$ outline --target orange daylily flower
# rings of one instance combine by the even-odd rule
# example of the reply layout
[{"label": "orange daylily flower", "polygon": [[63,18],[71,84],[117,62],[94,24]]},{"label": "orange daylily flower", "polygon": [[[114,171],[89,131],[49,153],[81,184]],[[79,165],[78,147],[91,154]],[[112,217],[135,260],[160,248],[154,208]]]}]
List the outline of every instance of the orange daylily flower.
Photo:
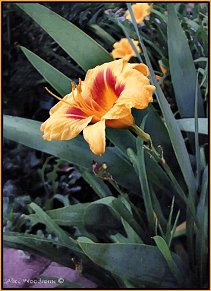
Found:
[{"label": "orange daylily flower", "polygon": [[[151,3],[151,5],[147,3],[137,3],[132,5],[132,10],[137,23],[139,24],[143,22],[144,18],[150,14],[150,13],[149,9],[153,6]],[[130,14],[128,10],[127,10],[125,14],[126,19],[132,20],[131,19]]]},{"label": "orange daylily flower", "polygon": [[[130,43],[127,38],[122,38],[119,42],[115,42],[113,46],[114,48],[111,54],[114,59],[119,58],[121,58],[125,60],[129,61],[130,58],[134,56],[135,58],[136,56],[136,54],[130,44]],[[138,41],[131,39],[135,46],[138,52],[142,52],[141,51],[138,45]]]},{"label": "orange daylily flower", "polygon": [[148,67],[143,64],[130,64],[121,59],[112,62],[106,63],[88,71],[84,81],[79,80],[78,87],[73,84],[71,93],[66,95],[63,99],[59,98],[60,100],[50,111],[50,116],[41,126],[41,131],[44,133],[43,138],[47,140],[69,140],[75,137],[82,131],[84,138],[88,143],[91,149],[94,154],[103,154],[105,151],[105,127],[122,128],[128,128],[134,125],[134,121],[130,108],[145,109],[152,100],[152,94],[155,89],[150,83],[148,78],[149,72]]}]

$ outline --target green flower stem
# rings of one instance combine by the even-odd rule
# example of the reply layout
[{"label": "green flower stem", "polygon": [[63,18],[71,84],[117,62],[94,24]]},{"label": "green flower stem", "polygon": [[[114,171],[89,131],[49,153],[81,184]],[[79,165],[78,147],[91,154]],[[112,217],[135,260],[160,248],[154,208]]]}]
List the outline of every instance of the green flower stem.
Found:
[{"label": "green flower stem", "polygon": [[130,129],[138,136],[148,143],[148,146],[145,145],[144,147],[155,160],[159,163],[160,163],[163,168],[172,182],[176,190],[180,196],[185,202],[191,213],[194,219],[196,225],[199,229],[199,224],[198,220],[196,216],[195,209],[193,202],[185,195],[185,193],[177,181],[169,166],[166,162],[162,155],[162,152],[161,154],[157,151],[152,142],[150,135],[144,131],[136,125],[132,125]]},{"label": "green flower stem", "polygon": [[130,129],[132,131],[138,136],[142,138],[145,142],[150,142],[151,140],[151,138],[149,134],[145,132],[139,127],[135,124],[131,126]]},{"label": "green flower stem", "polygon": [[124,195],[127,194],[123,192],[118,185],[115,180],[111,179],[108,180],[108,181],[117,191],[120,195]]}]

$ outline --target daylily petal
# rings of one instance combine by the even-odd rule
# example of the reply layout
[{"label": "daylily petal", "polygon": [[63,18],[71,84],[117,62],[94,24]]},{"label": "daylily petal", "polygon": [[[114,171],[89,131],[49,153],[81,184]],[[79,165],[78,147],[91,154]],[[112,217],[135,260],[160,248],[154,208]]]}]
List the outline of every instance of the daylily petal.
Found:
[{"label": "daylily petal", "polygon": [[92,116],[87,117],[82,119],[79,119],[69,118],[63,114],[59,114],[53,113],[50,118],[45,121],[41,126],[41,131],[44,132],[43,138],[47,140],[67,140],[71,139],[75,137],[91,122],[92,118]]},{"label": "daylily petal", "polygon": [[[140,70],[134,69],[130,70],[132,69],[125,68],[119,81],[124,82],[125,87],[121,94],[117,100],[116,105],[120,106],[124,106],[128,108],[132,108],[143,109],[147,107],[149,103],[153,101],[152,96],[154,89],[155,91],[155,86],[151,85],[149,85],[150,83],[148,78],[142,73],[139,71],[145,69],[145,67],[143,66],[138,67]],[[147,74],[146,69],[145,71]]]},{"label": "daylily petal", "polygon": [[118,104],[114,104],[114,106],[101,118],[106,120],[106,126],[116,128],[127,128],[134,124],[134,119],[131,113],[131,109],[121,105],[120,107]]},{"label": "daylily petal", "polygon": [[137,70],[143,74],[145,76],[149,76],[150,72],[149,74],[149,70],[148,68],[145,64],[141,63],[139,64],[129,64],[131,68]]},{"label": "daylily petal", "polygon": [[[114,59],[118,58],[122,58],[128,61],[132,56],[132,54],[127,53],[122,49],[116,49],[112,51],[112,56]],[[133,53],[133,56],[135,56],[135,53]]]},{"label": "daylily petal", "polygon": [[91,125],[87,126],[83,131],[83,135],[85,140],[86,140],[89,145],[91,150],[94,154],[99,155],[103,154],[105,151],[105,144],[106,146],[105,137],[105,120],[103,120]]},{"label": "daylily petal", "polygon": [[68,94],[61,99],[64,100],[59,102],[51,108],[49,114],[50,112],[50,115],[57,111],[61,108],[65,107],[66,106],[67,108],[67,104],[70,104],[70,106],[73,105],[74,102],[72,97],[72,93],[70,93]]},{"label": "daylily petal", "polygon": [[133,117],[131,113],[130,113],[123,118],[117,119],[107,119],[106,121],[106,125],[107,127],[118,128],[128,128],[134,124],[135,122]]},{"label": "daylily petal", "polygon": [[137,88],[129,89],[124,90],[124,92],[117,101],[116,104],[120,106],[125,106],[128,108],[144,109],[148,106],[150,102],[153,102],[152,94],[155,89],[155,86],[151,85],[146,85],[141,88],[140,89],[138,85]]},{"label": "daylily petal", "polygon": [[97,66],[93,69],[88,70],[84,81],[87,85],[88,84],[92,83],[95,79],[98,72],[107,68],[110,68],[112,72],[115,72],[115,76],[117,76],[122,70],[125,63],[124,61],[120,59],[121,60],[116,60],[108,63],[102,64],[104,65]]},{"label": "daylily petal", "polygon": [[[91,99],[99,105],[103,110],[101,111],[101,115],[103,115],[106,111],[110,109],[117,99],[123,90],[124,89],[124,85],[117,83],[117,78],[114,74],[111,68],[105,67],[100,70],[97,71],[97,73],[91,83],[89,89],[90,89],[89,93],[91,93]],[[89,98],[90,100],[90,95]]]},{"label": "daylily petal", "polygon": [[122,105],[116,104],[114,104],[114,105],[106,114],[102,116],[102,119],[118,119],[126,117],[129,113],[130,115],[131,110],[129,109],[125,106],[121,104]]}]

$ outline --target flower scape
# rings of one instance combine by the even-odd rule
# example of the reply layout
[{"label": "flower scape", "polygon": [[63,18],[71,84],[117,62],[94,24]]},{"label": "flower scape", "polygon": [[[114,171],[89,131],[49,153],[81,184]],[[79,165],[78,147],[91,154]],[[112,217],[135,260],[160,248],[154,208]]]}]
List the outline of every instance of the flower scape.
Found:
[{"label": "flower scape", "polygon": [[122,128],[131,128],[134,124],[134,120],[131,112],[131,108],[144,109],[153,101],[152,94],[156,87],[150,84],[149,77],[149,71],[146,65],[137,63],[131,64],[122,59],[106,63],[88,71],[84,81],[79,80],[79,84],[76,86],[72,82],[72,92],[68,94],[55,105],[50,111],[50,116],[41,126],[41,131],[44,133],[43,138],[47,140],[69,140],[75,137],[82,131],[84,138],[89,145],[92,152],[97,155],[104,154],[106,145],[105,134],[105,127]]}]

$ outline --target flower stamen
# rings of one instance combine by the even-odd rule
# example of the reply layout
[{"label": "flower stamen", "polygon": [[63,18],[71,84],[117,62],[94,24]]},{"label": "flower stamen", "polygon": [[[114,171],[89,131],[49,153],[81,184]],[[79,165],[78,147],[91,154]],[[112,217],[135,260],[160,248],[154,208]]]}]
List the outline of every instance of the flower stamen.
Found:
[{"label": "flower stamen", "polygon": [[53,93],[46,87],[44,87],[47,92],[55,98],[58,99],[58,100],[63,102],[71,106],[73,105],[63,99],[59,97]]},{"label": "flower stamen", "polygon": [[81,79],[79,77],[79,83],[76,87],[74,83],[72,83],[72,88],[73,90],[76,89],[77,91],[77,98],[75,98],[74,93],[73,91],[73,98],[75,102],[75,107],[82,110],[84,113],[89,114],[87,115],[93,114],[97,116],[98,115],[98,111],[94,108],[91,96],[90,97],[91,104],[89,104],[83,99],[82,94],[81,96],[82,91],[81,87],[82,83]]}]

